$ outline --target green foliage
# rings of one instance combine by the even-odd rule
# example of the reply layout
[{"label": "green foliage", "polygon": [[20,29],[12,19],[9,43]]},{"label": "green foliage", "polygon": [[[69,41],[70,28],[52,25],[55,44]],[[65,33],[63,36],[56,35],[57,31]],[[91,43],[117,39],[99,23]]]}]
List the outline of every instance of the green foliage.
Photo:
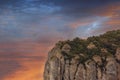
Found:
[{"label": "green foliage", "polygon": [[[117,46],[118,47],[120,47],[120,30],[116,30],[114,31],[110,31],[102,35],[98,36],[89,37],[86,39],[82,39],[78,38],[78,37],[74,39],[71,41],[69,40],[65,41],[61,41],[56,44],[60,46],[61,49],[64,45],[65,43],[66,45],[66,43],[70,45],[71,47],[70,56],[69,54],[70,58],[72,55],[72,57],[77,54],[77,55],[82,54],[84,53],[86,56],[87,57],[82,57],[81,60],[83,62],[88,58],[90,58],[94,55],[98,55],[103,56],[102,53],[104,53],[100,50],[104,48],[106,51],[107,49],[107,53],[105,53],[106,56],[110,56],[115,54]],[[97,48],[89,49],[86,47],[92,42],[96,47]]]},{"label": "green foliage", "polygon": [[86,41],[82,39],[76,38],[74,39],[72,40],[74,41],[69,41],[68,43],[71,47],[71,52],[75,54],[77,54],[85,52],[85,50],[84,50],[86,47],[85,43],[86,45]]}]

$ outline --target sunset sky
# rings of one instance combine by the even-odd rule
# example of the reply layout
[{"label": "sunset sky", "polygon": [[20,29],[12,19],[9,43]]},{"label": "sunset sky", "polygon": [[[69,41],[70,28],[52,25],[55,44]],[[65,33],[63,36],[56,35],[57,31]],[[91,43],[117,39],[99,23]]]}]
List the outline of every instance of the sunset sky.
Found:
[{"label": "sunset sky", "polygon": [[110,30],[113,30],[120,29],[120,0],[0,0],[0,80],[43,80],[43,75],[44,65],[47,58],[47,54],[57,41],[62,40],[71,39],[75,37],[78,37],[85,38],[89,36],[98,35]]}]

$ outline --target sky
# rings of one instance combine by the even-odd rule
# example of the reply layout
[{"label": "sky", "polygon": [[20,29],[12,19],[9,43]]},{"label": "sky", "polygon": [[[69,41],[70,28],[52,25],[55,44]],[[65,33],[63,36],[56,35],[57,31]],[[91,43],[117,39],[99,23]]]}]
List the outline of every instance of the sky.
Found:
[{"label": "sky", "polygon": [[76,38],[74,37],[86,38],[90,36],[94,36],[105,33],[107,31],[113,30],[120,29],[120,0],[0,0],[0,80],[43,80],[43,74],[45,61],[47,60],[47,54],[57,41],[71,39]]}]

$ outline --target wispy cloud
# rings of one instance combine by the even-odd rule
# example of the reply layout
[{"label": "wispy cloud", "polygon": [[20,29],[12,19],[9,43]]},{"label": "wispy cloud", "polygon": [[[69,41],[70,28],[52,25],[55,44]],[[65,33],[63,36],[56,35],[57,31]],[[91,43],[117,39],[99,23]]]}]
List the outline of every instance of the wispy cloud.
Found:
[{"label": "wispy cloud", "polygon": [[1,69],[0,76],[0,80],[42,80],[42,76],[44,65],[48,51],[52,48],[57,41],[66,39],[70,39],[76,37],[80,37],[85,38],[89,36],[96,35],[103,33],[109,30],[120,29],[120,4],[119,6],[120,2],[119,0],[107,0],[103,1],[99,0],[75,0],[77,1],[69,0],[55,0],[51,1],[47,0],[4,0],[0,1],[0,71]]}]

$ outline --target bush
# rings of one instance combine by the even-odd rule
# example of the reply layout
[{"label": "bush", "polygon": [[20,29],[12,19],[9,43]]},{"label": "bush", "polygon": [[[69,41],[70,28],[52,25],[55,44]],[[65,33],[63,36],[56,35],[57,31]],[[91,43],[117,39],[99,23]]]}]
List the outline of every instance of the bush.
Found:
[{"label": "bush", "polygon": [[[90,58],[94,55],[101,55],[102,52],[101,51],[102,48],[106,49],[108,52],[107,56],[112,55],[114,55],[116,51],[117,47],[120,47],[120,30],[115,30],[117,31],[110,31],[102,35],[98,36],[89,37],[85,40],[86,39],[82,39],[78,38],[78,37],[70,41],[70,40],[65,41],[61,41],[58,43],[56,44],[60,46],[61,49],[65,43],[66,45],[66,43],[70,45],[71,46],[70,55],[71,56],[73,56],[77,54],[78,55],[82,53],[88,54],[86,56]],[[96,47],[97,48],[89,49],[86,47],[92,42]],[[82,60],[84,60],[83,57]]]}]

